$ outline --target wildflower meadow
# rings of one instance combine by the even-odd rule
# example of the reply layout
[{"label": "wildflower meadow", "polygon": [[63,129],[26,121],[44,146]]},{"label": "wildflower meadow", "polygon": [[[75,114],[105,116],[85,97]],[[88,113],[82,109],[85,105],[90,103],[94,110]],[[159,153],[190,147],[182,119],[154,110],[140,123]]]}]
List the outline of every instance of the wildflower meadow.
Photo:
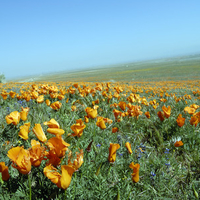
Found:
[{"label": "wildflower meadow", "polygon": [[0,83],[0,192],[0,199],[70,199],[74,200],[101,199],[120,199],[124,200],[141,199],[198,199],[200,191],[200,80],[195,80],[135,82],[131,81],[107,82],[46,82]]}]

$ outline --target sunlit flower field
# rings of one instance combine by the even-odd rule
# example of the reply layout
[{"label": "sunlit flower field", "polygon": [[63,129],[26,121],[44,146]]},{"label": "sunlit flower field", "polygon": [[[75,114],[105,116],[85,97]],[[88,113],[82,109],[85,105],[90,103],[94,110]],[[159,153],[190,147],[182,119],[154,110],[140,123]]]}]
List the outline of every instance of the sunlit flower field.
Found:
[{"label": "sunlit flower field", "polygon": [[48,82],[14,83],[0,84],[0,192],[2,199],[99,199],[180,199],[197,199],[200,191],[200,80],[192,81],[138,82]]}]

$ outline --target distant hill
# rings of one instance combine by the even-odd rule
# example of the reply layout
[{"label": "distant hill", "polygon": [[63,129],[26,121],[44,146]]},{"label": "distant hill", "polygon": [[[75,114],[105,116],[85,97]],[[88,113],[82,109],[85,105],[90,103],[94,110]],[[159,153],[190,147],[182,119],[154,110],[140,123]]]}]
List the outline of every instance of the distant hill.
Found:
[{"label": "distant hill", "polygon": [[145,81],[178,80],[187,80],[200,79],[200,54],[194,54],[196,55],[183,56],[168,58],[149,60],[137,62],[116,64],[117,65],[111,65],[89,68],[78,70],[71,70],[59,72],[37,76],[24,77],[19,79],[13,80],[12,81],[22,82],[41,81],[52,81],[56,82],[61,81],[84,81],[82,82],[91,81]]}]

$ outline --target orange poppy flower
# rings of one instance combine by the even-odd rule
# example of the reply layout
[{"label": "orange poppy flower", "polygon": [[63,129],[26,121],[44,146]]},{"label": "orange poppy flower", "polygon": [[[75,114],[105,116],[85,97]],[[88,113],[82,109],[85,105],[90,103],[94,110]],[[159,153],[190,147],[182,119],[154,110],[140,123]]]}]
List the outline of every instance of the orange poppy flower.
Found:
[{"label": "orange poppy flower", "polygon": [[14,98],[16,94],[16,92],[10,91],[9,94],[11,97],[12,98]]},{"label": "orange poppy flower", "polygon": [[20,146],[16,147],[15,147],[9,150],[7,156],[12,160],[13,164],[12,166],[17,169],[18,169],[19,172],[23,174],[28,174],[30,172],[31,168],[31,164],[29,151],[24,149],[24,147],[18,147]]},{"label": "orange poppy flower", "polygon": [[7,115],[5,119],[6,119],[7,124],[11,124],[12,122],[13,125],[17,125],[19,123],[20,119],[20,113],[17,111],[13,111],[15,112],[12,112],[8,115]]},{"label": "orange poppy flower", "polygon": [[35,127],[32,129],[36,136],[40,141],[44,143],[44,142],[48,141],[47,140],[46,136],[43,130],[41,125],[39,124],[35,124]]},{"label": "orange poppy flower", "polygon": [[132,170],[133,168],[133,173],[131,174],[132,178],[132,180],[135,184],[136,183],[139,181],[139,174],[140,164],[136,163],[138,164],[134,164],[134,162],[132,162],[129,166]]},{"label": "orange poppy flower", "polygon": [[57,101],[53,103],[49,106],[53,109],[56,110],[57,110],[61,108],[62,104],[61,102]]},{"label": "orange poppy flower", "polygon": [[1,95],[5,101],[7,98],[8,93],[4,91],[1,93]]},{"label": "orange poppy flower", "polygon": [[74,87],[77,88],[78,88],[78,83],[73,84]]},{"label": "orange poppy flower", "polygon": [[83,133],[83,129],[84,130],[86,126],[83,122],[82,119],[78,119],[77,121],[76,119],[76,124],[73,124],[71,127],[71,129],[74,133],[71,135],[74,136],[81,137]]},{"label": "orange poppy flower", "polygon": [[58,93],[57,92],[55,93],[51,92],[53,93],[50,93],[50,97],[53,99],[57,98],[58,97]]},{"label": "orange poppy flower", "polygon": [[5,162],[0,162],[0,171],[2,174],[2,180],[4,181],[8,181],[10,177],[8,170],[8,166],[5,166]]},{"label": "orange poppy flower", "polygon": [[193,116],[196,116],[200,122],[200,112],[196,112],[198,113],[194,113]]},{"label": "orange poppy flower", "polygon": [[64,95],[60,94],[56,97],[60,100],[64,99]]},{"label": "orange poppy flower", "polygon": [[47,98],[45,102],[47,106],[50,106],[51,103],[49,99],[48,100]]},{"label": "orange poppy flower", "polygon": [[181,141],[176,141],[174,145],[176,147],[178,147],[183,146],[183,142]]},{"label": "orange poppy flower", "polygon": [[70,185],[72,176],[75,170],[72,166],[68,165],[62,165],[61,168],[61,173],[60,175],[58,171],[57,173],[57,169],[51,165],[49,165],[45,167],[43,171],[46,177],[49,179],[58,186],[58,187],[63,189],[66,190],[69,186]]},{"label": "orange poppy flower", "polygon": [[43,160],[45,155],[46,155],[45,151],[45,147],[41,146],[39,142],[35,140],[31,140],[31,144],[32,148],[29,149],[30,157],[30,159],[32,166],[39,167],[40,165],[42,160]]},{"label": "orange poppy flower", "polygon": [[135,105],[134,107],[134,105],[130,107],[128,111],[129,116],[137,117],[138,118],[140,114],[141,116],[143,112],[141,110],[140,112],[141,106]]},{"label": "orange poppy flower", "polygon": [[149,119],[150,118],[150,114],[148,110],[146,113],[145,111],[145,116]]},{"label": "orange poppy flower", "polygon": [[54,150],[52,150],[46,153],[46,158],[47,156],[48,160],[46,164],[47,165],[52,164],[50,165],[56,166],[60,165],[61,161],[61,159],[56,155]]},{"label": "orange poppy flower", "polygon": [[34,92],[31,92],[32,99],[37,99],[39,95],[37,91],[32,91]]},{"label": "orange poppy flower", "polygon": [[95,104],[99,104],[99,99],[98,99],[94,101],[92,101],[92,105],[94,106]]},{"label": "orange poppy flower", "polygon": [[89,107],[88,107],[84,110],[87,112],[87,116],[88,118],[92,118],[93,119],[97,117],[97,110],[99,106],[94,106],[93,108]]},{"label": "orange poppy flower", "polygon": [[118,127],[113,127],[112,129],[112,133],[116,133],[118,131]]},{"label": "orange poppy flower", "polygon": [[164,116],[167,118],[169,118],[171,113],[171,107],[169,105],[167,108],[164,106],[163,105],[162,109],[164,113]]},{"label": "orange poppy flower", "polygon": [[102,118],[105,120],[103,121],[109,124],[112,124],[113,121],[111,119],[107,118]]},{"label": "orange poppy flower", "polygon": [[28,120],[27,119],[28,113],[30,109],[27,107],[25,108],[21,107],[22,111],[20,113],[20,118],[24,121]]},{"label": "orange poppy flower", "polygon": [[200,106],[195,104],[191,104],[193,105],[190,105],[190,107],[195,109],[195,110],[199,108]]},{"label": "orange poppy flower", "polygon": [[28,94],[23,94],[25,95],[24,98],[27,102],[29,102],[31,98],[32,97]]},{"label": "orange poppy flower", "polygon": [[121,102],[118,103],[119,107],[124,111],[126,108],[126,102],[121,101]]},{"label": "orange poppy flower", "polygon": [[186,107],[185,106],[184,111],[189,113],[190,114],[194,114],[196,110],[195,108],[190,107]]},{"label": "orange poppy flower", "polygon": [[182,113],[181,115],[180,113],[176,121],[179,127],[182,127],[183,126],[185,122],[185,118],[182,117]]},{"label": "orange poppy flower", "polygon": [[199,121],[198,117],[194,115],[195,116],[191,116],[190,123],[191,125],[195,125],[195,127],[198,125]]},{"label": "orange poppy flower", "polygon": [[117,119],[118,119],[119,116],[122,116],[123,113],[121,111],[114,109],[113,112],[116,120]]},{"label": "orange poppy flower", "polygon": [[44,95],[39,95],[41,96],[38,96],[36,100],[38,102],[36,103],[40,103],[44,102]]},{"label": "orange poppy flower", "polygon": [[55,136],[57,137],[53,137],[48,140],[47,145],[49,147],[50,151],[52,151],[60,158],[64,156],[66,152],[66,151],[70,145],[71,144],[66,143],[60,135]]},{"label": "orange poppy flower", "polygon": [[48,125],[49,128],[60,128],[60,126],[58,122],[56,120],[52,118],[50,121],[47,121],[42,124],[47,125]]},{"label": "orange poppy flower", "polygon": [[72,105],[71,108],[72,111],[74,111],[78,108],[74,105]]},{"label": "orange poppy flower", "polygon": [[55,135],[62,135],[66,132],[62,129],[56,128],[49,128],[48,127],[47,132]]},{"label": "orange poppy flower", "polygon": [[163,112],[159,111],[158,110],[157,114],[161,121],[164,121],[164,116]]},{"label": "orange poppy flower", "polygon": [[84,152],[83,154],[83,149],[80,149],[82,150],[78,150],[81,152],[76,152],[76,157],[73,163],[71,163],[70,159],[72,158],[70,158],[68,162],[70,166],[71,165],[75,170],[78,170],[81,166],[83,163],[83,158]]},{"label": "orange poppy flower", "polygon": [[109,152],[109,154],[108,159],[110,163],[114,163],[116,159],[116,152],[120,147],[120,145],[116,143],[110,143]]},{"label": "orange poppy flower", "polygon": [[88,123],[89,122],[89,118],[86,116],[84,116],[85,120],[85,123]]},{"label": "orange poppy flower", "polygon": [[102,117],[97,117],[97,120],[96,125],[102,129],[106,129],[106,124],[105,126],[104,118]]},{"label": "orange poppy flower", "polygon": [[30,122],[26,123],[22,126],[20,126],[20,132],[18,134],[22,139],[27,140],[28,138],[28,134],[30,131],[29,130],[30,126]]},{"label": "orange poppy flower", "polygon": [[132,154],[131,144],[128,142],[126,142],[125,146],[127,149],[130,155],[131,154]]}]

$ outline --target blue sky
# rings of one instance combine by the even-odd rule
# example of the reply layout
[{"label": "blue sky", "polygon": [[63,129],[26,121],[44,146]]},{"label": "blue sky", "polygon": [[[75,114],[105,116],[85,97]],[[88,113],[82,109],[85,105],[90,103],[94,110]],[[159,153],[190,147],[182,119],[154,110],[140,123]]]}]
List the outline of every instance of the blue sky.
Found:
[{"label": "blue sky", "polygon": [[199,24],[200,14],[200,1],[198,0],[131,0],[31,0],[0,0],[0,72],[4,73],[8,79],[20,76],[35,75],[45,73],[68,70],[127,62],[189,54],[200,53],[200,28]]}]

